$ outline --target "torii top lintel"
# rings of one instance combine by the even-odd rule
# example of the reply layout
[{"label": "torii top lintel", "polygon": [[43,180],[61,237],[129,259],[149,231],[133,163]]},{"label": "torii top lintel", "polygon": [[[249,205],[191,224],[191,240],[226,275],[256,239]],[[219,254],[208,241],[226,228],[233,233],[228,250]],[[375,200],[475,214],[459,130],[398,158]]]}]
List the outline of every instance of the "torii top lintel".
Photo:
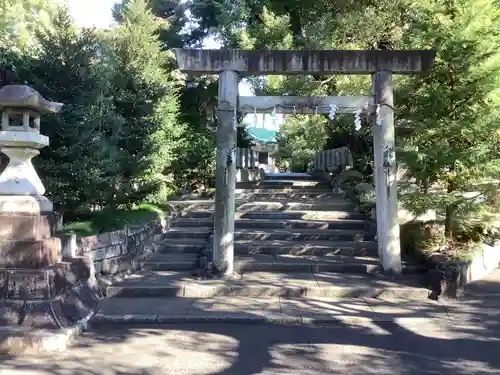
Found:
[{"label": "torii top lintel", "polygon": [[370,74],[380,70],[390,71],[395,74],[412,74],[424,72],[430,69],[434,61],[436,50],[430,50],[233,50],[175,49],[176,58],[181,71],[196,74],[217,74],[225,70],[237,71],[241,76],[260,75],[335,74]]}]

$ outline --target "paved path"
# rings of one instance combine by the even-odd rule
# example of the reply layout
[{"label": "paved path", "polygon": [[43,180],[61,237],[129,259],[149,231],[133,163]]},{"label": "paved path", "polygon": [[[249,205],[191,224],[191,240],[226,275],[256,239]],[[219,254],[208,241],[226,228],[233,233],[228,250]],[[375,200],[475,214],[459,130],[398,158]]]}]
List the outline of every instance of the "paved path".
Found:
[{"label": "paved path", "polygon": [[86,334],[73,349],[61,354],[32,357],[21,357],[4,361],[1,366],[0,375],[40,375],[44,374],[71,375],[160,375],[164,374],[197,375],[218,374],[222,375],[277,374],[297,375],[308,374],[389,374],[393,375],[448,374],[452,375],[473,374],[500,374],[500,342],[489,333],[468,331],[462,327],[445,327],[423,321],[402,322],[327,327],[299,326],[210,324],[143,327],[110,327]]},{"label": "paved path", "polygon": [[427,316],[395,318],[387,321],[360,321],[324,326],[291,325],[219,324],[194,324],[131,326],[97,326],[79,339],[74,347],[63,353],[58,354],[4,358],[0,364],[0,375],[157,375],[168,374],[191,375],[245,375],[256,374],[269,375],[338,374],[419,375],[424,374],[475,375],[500,373],[500,270],[490,278],[469,288],[470,294],[466,303],[445,305],[446,314],[438,317]]}]

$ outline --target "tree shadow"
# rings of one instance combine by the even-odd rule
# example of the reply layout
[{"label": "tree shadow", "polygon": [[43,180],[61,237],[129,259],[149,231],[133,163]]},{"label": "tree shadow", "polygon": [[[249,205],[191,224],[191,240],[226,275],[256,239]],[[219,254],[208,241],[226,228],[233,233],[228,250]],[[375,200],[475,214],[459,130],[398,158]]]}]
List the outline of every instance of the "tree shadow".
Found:
[{"label": "tree shadow", "polygon": [[[432,316],[431,311],[408,304],[406,314],[377,311],[377,319],[346,322],[338,320],[333,324],[303,325],[284,324],[276,325],[252,324],[257,313],[249,305],[244,312],[248,317],[248,324],[192,324],[182,323],[166,325],[117,325],[91,324],[91,329],[74,343],[73,347],[64,353],[11,356],[3,357],[0,366],[0,374],[99,375],[103,374],[124,375],[182,374],[197,375],[298,374],[486,374],[500,373],[500,332],[498,314],[500,303],[490,296],[470,296],[461,301],[444,305],[446,311],[440,319]],[[334,304],[330,307],[312,299],[298,299],[299,308],[307,309],[314,314],[329,314],[340,313],[344,316],[363,316],[364,302]],[[191,313],[211,311],[210,300],[192,304]],[[269,309],[269,314],[294,313],[291,305],[281,304],[281,308]],[[231,298],[220,297],[218,303],[230,308]]]}]

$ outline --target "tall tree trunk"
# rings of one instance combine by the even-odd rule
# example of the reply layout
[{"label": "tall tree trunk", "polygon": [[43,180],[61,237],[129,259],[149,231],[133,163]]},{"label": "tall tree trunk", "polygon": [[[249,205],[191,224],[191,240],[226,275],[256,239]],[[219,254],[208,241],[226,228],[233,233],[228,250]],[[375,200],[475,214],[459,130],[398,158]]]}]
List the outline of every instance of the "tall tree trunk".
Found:
[{"label": "tall tree trunk", "polygon": [[423,185],[423,192],[424,194],[428,194],[429,190],[429,179],[426,175],[426,177],[424,177],[422,185]]},{"label": "tall tree trunk", "polygon": [[445,229],[445,235],[448,239],[452,239],[453,237],[453,220],[455,208],[451,205],[448,205],[446,208]]},{"label": "tall tree trunk", "polygon": [[[456,208],[457,207],[453,204],[449,204],[446,206],[445,215],[445,236],[449,239],[453,239],[454,236],[453,225]],[[447,189],[447,193],[449,194],[455,191],[455,189],[454,184],[453,184],[449,182],[448,185]]]},{"label": "tall tree trunk", "polygon": [[11,65],[2,64],[1,66],[0,64],[0,88],[7,85],[11,85],[14,84],[17,79],[18,78],[14,67]]},{"label": "tall tree trunk", "polygon": [[302,25],[301,21],[300,14],[296,8],[292,8],[285,6],[285,11],[289,14],[290,20],[290,30],[292,34],[293,45],[295,48],[299,48],[304,47],[304,44],[302,32]]}]

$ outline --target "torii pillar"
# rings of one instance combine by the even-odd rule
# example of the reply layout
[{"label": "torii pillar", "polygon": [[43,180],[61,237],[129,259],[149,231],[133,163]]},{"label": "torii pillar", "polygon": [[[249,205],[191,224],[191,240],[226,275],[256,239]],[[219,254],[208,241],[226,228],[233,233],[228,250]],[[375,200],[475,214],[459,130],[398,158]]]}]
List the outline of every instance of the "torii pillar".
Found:
[{"label": "torii pillar", "polygon": [[217,156],[215,214],[215,231],[213,249],[214,266],[221,275],[226,276],[233,273],[234,254],[235,174],[234,152],[236,139],[236,116],[238,97],[238,83],[240,77],[252,75],[322,75],[345,74],[369,74],[374,76],[373,94],[379,112],[374,124],[374,153],[379,259],[386,272],[401,273],[401,262],[397,205],[397,191],[396,168],[394,149],[394,113],[391,74],[418,74],[431,68],[435,55],[435,50],[404,50],[296,51],[211,50],[175,49],[176,57],[181,72],[196,74],[219,74],[219,96],[217,142]]}]

